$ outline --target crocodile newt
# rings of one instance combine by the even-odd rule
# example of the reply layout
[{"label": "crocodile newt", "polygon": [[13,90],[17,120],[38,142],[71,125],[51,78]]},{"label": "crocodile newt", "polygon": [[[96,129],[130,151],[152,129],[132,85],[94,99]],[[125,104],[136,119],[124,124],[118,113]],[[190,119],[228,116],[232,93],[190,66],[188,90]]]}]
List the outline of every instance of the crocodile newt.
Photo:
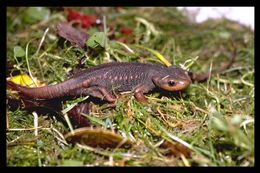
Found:
[{"label": "crocodile newt", "polygon": [[145,64],[136,62],[126,63],[115,62],[100,65],[95,67],[84,70],[73,76],[69,79],[59,84],[35,88],[31,88],[19,85],[7,80],[7,86],[13,90],[18,91],[21,96],[38,100],[45,100],[59,98],[67,96],[76,97],[89,95],[112,103],[116,101],[116,94],[128,91],[132,91],[137,100],[141,102],[147,102],[147,98],[143,95],[156,88],[159,88],[168,91],[179,91],[185,89],[191,84],[191,80],[188,74],[188,72],[177,66],[166,67],[164,66],[153,64]]}]

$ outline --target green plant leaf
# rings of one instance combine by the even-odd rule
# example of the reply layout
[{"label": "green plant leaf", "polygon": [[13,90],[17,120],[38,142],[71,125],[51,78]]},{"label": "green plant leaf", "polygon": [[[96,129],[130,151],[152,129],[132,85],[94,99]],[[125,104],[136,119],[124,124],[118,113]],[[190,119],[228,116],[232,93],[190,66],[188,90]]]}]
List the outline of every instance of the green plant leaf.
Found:
[{"label": "green plant leaf", "polygon": [[99,46],[103,48],[105,47],[105,40],[107,39],[105,33],[103,32],[97,32],[95,33],[88,39],[86,43],[88,47],[93,48],[93,49],[98,47]]},{"label": "green plant leaf", "polygon": [[14,56],[17,57],[23,57],[25,54],[25,52],[23,48],[19,46],[15,46],[14,49]]},{"label": "green plant leaf", "polygon": [[49,18],[50,14],[50,10],[48,8],[44,7],[31,7],[26,10],[25,21],[29,23],[32,23],[43,20],[47,20]]},{"label": "green plant leaf", "polygon": [[92,35],[98,32],[98,28],[94,27],[93,27],[89,28],[90,29],[86,32],[90,35]]}]

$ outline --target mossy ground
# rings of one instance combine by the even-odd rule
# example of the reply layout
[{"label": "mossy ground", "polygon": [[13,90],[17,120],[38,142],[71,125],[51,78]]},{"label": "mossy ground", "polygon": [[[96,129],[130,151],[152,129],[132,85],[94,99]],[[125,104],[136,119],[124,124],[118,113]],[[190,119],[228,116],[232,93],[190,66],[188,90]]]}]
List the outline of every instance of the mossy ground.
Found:
[{"label": "mossy ground", "polygon": [[[71,46],[59,47],[55,28],[58,23],[66,21],[66,15],[64,11],[52,9],[47,20],[28,20],[27,8],[17,8],[9,7],[7,11],[7,65],[12,64],[6,76],[24,73],[28,74],[28,65],[33,76],[48,84],[54,84],[66,80],[70,71],[76,67],[80,59],[85,59],[85,68],[108,62],[112,60],[128,62],[135,61],[143,62],[162,63],[155,55],[145,49],[135,46],[137,45],[155,50],[161,53],[170,63],[186,67],[189,61],[199,57],[189,69],[194,73],[208,72],[212,64],[212,69],[216,69],[228,61],[235,46],[237,50],[236,62],[222,74],[212,76],[208,82],[202,83],[194,83],[178,97],[166,96],[157,92],[146,95],[150,102],[145,105],[138,103],[131,94],[116,102],[116,107],[112,109],[104,109],[99,105],[95,105],[90,115],[95,126],[111,129],[115,129],[136,141],[135,147],[128,149],[102,149],[98,148],[90,149],[64,143],[60,134],[64,134],[70,131],[68,127],[57,120],[52,113],[45,115],[38,115],[38,136],[33,129],[34,123],[33,114],[19,108],[15,110],[7,109],[8,123],[9,127],[6,134],[7,142],[7,166],[55,166],[70,165],[79,166],[83,165],[136,166],[187,166],[191,165],[208,166],[254,166],[254,38],[254,32],[240,24],[225,19],[211,20],[198,24],[191,23],[187,16],[173,8],[75,8],[84,14],[105,15],[107,26],[113,27],[116,36],[120,37],[121,33],[117,30],[122,26],[133,29],[133,34],[126,45],[136,53],[132,54],[121,45],[114,45],[110,41],[108,51],[100,51],[93,54]],[[169,141],[179,140],[193,148],[190,157],[177,157],[164,155],[158,144],[163,139]],[[26,56],[14,58],[14,46],[20,46],[26,50],[29,66],[26,62]],[[49,28],[43,43],[39,49],[40,42],[47,28]],[[136,17],[149,21],[147,25],[141,22]],[[94,31],[93,27],[89,32]]]}]

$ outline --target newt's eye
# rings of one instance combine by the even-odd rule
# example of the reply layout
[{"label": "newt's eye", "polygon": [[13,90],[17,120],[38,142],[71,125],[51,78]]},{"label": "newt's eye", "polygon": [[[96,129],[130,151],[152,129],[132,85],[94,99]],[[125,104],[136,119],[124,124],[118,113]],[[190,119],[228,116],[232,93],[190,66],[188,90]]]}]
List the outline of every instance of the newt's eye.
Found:
[{"label": "newt's eye", "polygon": [[169,82],[168,80],[168,85],[171,86],[175,86],[176,82],[175,84],[175,81],[171,80]]}]

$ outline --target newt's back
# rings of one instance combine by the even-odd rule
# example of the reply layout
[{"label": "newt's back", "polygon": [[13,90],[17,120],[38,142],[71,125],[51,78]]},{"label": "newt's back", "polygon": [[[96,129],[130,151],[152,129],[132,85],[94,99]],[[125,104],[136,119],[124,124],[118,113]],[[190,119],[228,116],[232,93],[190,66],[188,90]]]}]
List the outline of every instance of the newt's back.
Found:
[{"label": "newt's back", "polygon": [[141,93],[146,93],[151,90],[157,87],[171,91],[181,90],[187,87],[190,83],[190,79],[184,70],[178,67],[174,66],[168,68],[160,65],[150,64],[135,63],[111,63],[100,65],[96,67],[87,69],[76,74],[71,78],[59,84],[55,85],[48,86],[36,88],[30,88],[24,87],[14,84],[10,82],[6,83],[14,90],[18,90],[22,95],[33,98],[38,99],[50,99],[67,96],[71,96],[92,95],[92,96],[102,98],[106,95],[108,99],[113,100],[113,93],[117,92],[130,91],[137,91]]},{"label": "newt's back", "polygon": [[[151,64],[133,63],[111,63],[103,65],[102,65],[94,69],[96,70],[91,69],[90,73],[89,74],[87,69],[84,73],[90,77],[88,78],[92,78],[92,81],[90,85],[95,85],[102,86],[106,88],[111,91],[119,92],[124,91],[130,91],[134,89],[137,85],[143,84],[147,84],[151,83],[153,86],[151,79],[151,78],[153,74],[152,72],[158,71],[161,67],[161,66]],[[84,74],[82,74],[84,78],[85,78]]]}]

